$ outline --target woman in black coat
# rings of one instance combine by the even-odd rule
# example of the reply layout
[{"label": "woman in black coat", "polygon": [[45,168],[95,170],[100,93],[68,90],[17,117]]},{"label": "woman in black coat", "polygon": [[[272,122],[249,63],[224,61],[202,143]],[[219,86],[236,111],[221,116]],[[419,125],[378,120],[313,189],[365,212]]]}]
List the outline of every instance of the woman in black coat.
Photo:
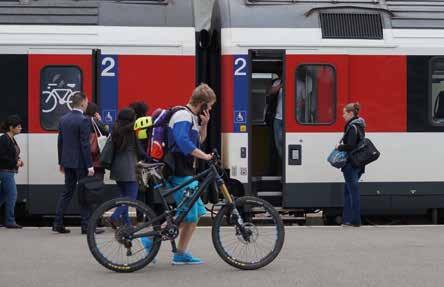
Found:
[{"label": "woman in black coat", "polygon": [[[359,181],[364,171],[364,167],[355,167],[349,161],[342,169],[345,181],[344,194],[343,221],[343,225],[359,227],[361,225]],[[360,105],[357,103],[350,103],[345,106],[343,112],[343,117],[346,122],[342,144],[337,145],[337,149],[340,151],[350,152],[356,148],[358,144],[365,136],[365,122],[363,118],[359,117]]]},{"label": "woman in black coat", "polygon": [[[114,157],[110,171],[110,178],[115,180],[121,191],[120,197],[127,197],[136,200],[138,193],[138,188],[136,176],[136,166],[138,161],[143,160],[147,160],[147,156],[136,137],[133,127],[136,118],[134,110],[126,107],[119,112],[111,134],[114,150]],[[121,223],[120,220],[124,220],[124,223],[129,224],[128,213],[128,207],[123,206],[116,209],[112,216],[112,220],[117,224]]]},{"label": "woman in black coat", "polygon": [[18,173],[18,169],[24,166],[23,162],[20,158],[20,149],[14,137],[20,133],[22,129],[21,124],[22,123],[19,117],[15,115],[8,117],[2,128],[3,135],[0,138],[0,180],[1,184],[0,189],[0,207],[4,202],[6,206],[5,213],[5,227],[17,229],[22,227],[15,222],[14,210],[17,197],[17,191],[15,179],[15,175]]}]

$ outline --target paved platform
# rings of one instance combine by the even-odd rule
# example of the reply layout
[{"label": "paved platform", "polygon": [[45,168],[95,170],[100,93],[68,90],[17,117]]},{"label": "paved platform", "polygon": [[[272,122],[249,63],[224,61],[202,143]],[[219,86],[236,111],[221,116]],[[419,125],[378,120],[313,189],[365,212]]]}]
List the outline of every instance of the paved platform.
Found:
[{"label": "paved platform", "polygon": [[26,228],[22,230],[7,230],[0,227],[0,287],[78,287],[175,286],[255,286],[290,286],[325,287],[338,286],[342,287],[385,286],[395,287],[416,286],[442,286],[444,278],[444,226],[389,226],[379,227],[344,228],[340,227],[286,227],[286,240],[282,253],[274,263],[258,271],[242,271],[232,268],[221,260],[213,249],[209,228],[203,227],[199,228],[191,248],[194,254],[204,259],[207,263],[202,266],[170,266],[170,245],[166,244],[162,247],[157,264],[132,274],[118,274],[105,269],[95,261],[89,252],[85,238],[76,227],[70,235],[53,234],[48,228]]}]

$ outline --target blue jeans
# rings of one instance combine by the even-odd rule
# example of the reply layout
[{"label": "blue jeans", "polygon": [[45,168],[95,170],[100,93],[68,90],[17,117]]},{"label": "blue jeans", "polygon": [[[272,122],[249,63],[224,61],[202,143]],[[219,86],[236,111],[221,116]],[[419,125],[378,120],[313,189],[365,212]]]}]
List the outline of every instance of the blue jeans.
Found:
[{"label": "blue jeans", "polygon": [[[137,182],[129,182],[117,181],[117,185],[119,186],[121,192],[119,196],[129,198],[135,200],[137,199],[138,189],[138,187]],[[130,224],[130,222],[128,216],[128,206],[119,206],[114,212],[111,219],[116,220],[123,219],[126,224]]]},{"label": "blue jeans", "polygon": [[6,206],[5,211],[5,225],[11,225],[15,223],[15,217],[14,213],[15,205],[17,197],[17,191],[15,179],[15,173],[2,171],[0,174],[0,179],[1,183],[0,190],[0,206],[2,206],[4,202]]},{"label": "blue jeans", "polygon": [[362,169],[353,167],[350,163],[347,163],[342,169],[345,181],[344,192],[343,218],[343,224],[351,224],[360,225],[361,223],[360,197],[359,186],[359,180],[362,174]]},{"label": "blue jeans", "polygon": [[275,144],[279,157],[282,158],[283,140],[283,121],[275,118],[273,124],[274,136]]}]

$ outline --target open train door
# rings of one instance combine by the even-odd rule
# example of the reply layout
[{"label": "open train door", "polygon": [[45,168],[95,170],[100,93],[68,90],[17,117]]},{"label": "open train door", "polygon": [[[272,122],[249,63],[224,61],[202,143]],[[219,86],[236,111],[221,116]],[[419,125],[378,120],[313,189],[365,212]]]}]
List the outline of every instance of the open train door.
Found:
[{"label": "open train door", "polygon": [[[29,163],[29,202],[28,211],[32,214],[54,214],[59,194],[64,187],[64,179],[58,168],[57,136],[59,118],[72,109],[70,98],[75,91],[83,91],[91,101],[93,97],[93,87],[95,66],[94,51],[90,50],[75,50],[71,51],[47,49],[30,49],[28,56],[28,92],[29,138],[27,163]],[[74,213],[77,208],[77,200],[73,200],[70,208],[67,213]]]},{"label": "open train door", "polygon": [[341,173],[327,163],[326,158],[340,139],[343,127],[342,114],[342,108],[347,101],[348,93],[348,55],[308,55],[292,54],[287,51],[286,59],[285,134],[285,179],[283,195],[283,207],[309,209],[317,208],[342,207],[342,192],[334,192],[333,188],[341,188],[337,185],[332,185],[329,183],[341,181]]},{"label": "open train door", "polygon": [[[285,80],[284,69],[285,50],[261,49],[259,50],[250,50],[248,58],[249,81],[248,84],[249,95],[248,108],[248,119],[243,119],[244,115],[242,110],[235,108],[235,122],[241,123],[245,120],[247,124],[248,138],[248,175],[249,191],[254,195],[264,199],[276,206],[282,206],[282,194],[284,178],[283,158],[279,156],[278,149],[283,150],[283,140],[276,141],[274,119],[267,120],[266,114],[269,108],[272,114],[276,113],[280,102],[282,107],[285,100],[284,84],[282,86],[281,94],[271,93],[272,86],[280,80],[283,84]],[[282,118],[283,115],[281,111],[276,117]],[[242,62],[238,60],[239,66]]]}]

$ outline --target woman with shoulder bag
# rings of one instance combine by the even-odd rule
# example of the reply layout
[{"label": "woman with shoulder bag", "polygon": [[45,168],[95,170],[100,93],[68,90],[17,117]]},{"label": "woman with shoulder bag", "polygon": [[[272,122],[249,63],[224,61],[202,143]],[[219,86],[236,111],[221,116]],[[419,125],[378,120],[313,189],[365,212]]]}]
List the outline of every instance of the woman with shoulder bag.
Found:
[{"label": "woman with shoulder bag", "polygon": [[93,162],[94,170],[95,177],[96,177],[102,180],[104,179],[105,169],[100,163],[100,151],[99,144],[98,140],[100,136],[109,136],[109,127],[102,122],[100,115],[98,112],[98,107],[95,103],[89,102],[85,114],[91,121],[91,131],[90,138],[91,154]]},{"label": "woman with shoulder bag", "polygon": [[[359,181],[364,171],[364,167],[356,167],[351,164],[349,160],[348,160],[345,166],[341,169],[343,173],[345,181],[344,194],[343,221],[343,226],[353,226],[358,227],[361,225],[360,202]],[[336,149],[340,151],[344,151],[348,153],[354,150],[362,139],[365,137],[365,122],[363,118],[359,117],[360,106],[359,103],[348,103],[343,110],[343,117],[346,123],[344,129],[344,134],[342,143],[337,145]]]}]

